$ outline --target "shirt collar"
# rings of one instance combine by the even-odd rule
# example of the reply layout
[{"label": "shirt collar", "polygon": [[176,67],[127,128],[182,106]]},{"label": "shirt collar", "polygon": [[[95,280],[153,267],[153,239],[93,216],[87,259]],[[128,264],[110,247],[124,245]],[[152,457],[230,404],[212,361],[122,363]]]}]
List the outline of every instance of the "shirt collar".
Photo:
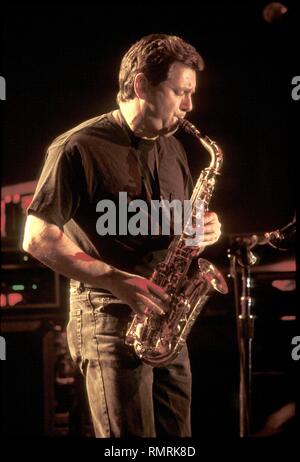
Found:
[{"label": "shirt collar", "polygon": [[121,125],[124,130],[129,138],[131,144],[134,148],[142,150],[143,149],[150,149],[155,145],[156,139],[147,139],[136,136],[129,126],[125,118],[120,110],[118,110],[118,117],[121,123]]}]

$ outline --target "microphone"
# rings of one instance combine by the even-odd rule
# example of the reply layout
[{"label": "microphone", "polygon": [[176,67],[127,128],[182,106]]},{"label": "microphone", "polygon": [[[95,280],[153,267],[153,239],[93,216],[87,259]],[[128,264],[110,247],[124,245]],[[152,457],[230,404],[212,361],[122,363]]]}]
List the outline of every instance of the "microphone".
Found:
[{"label": "microphone", "polygon": [[240,245],[244,245],[250,249],[257,245],[263,245],[269,243],[270,235],[272,233],[268,233],[267,232],[263,233],[255,234],[251,235],[247,235],[237,236],[235,239],[236,243]]},{"label": "microphone", "polygon": [[270,232],[267,232],[245,236],[240,236],[236,238],[237,242],[246,246],[250,249],[258,245],[263,245],[268,244],[275,248],[279,250],[288,250],[295,245],[296,227],[296,217],[294,217],[293,221],[289,223],[280,229],[275,230]]},{"label": "microphone", "polygon": [[296,230],[296,217],[294,217],[293,221],[289,223],[285,226],[278,230],[271,232],[269,238],[269,244],[279,250],[289,250],[295,246]]}]

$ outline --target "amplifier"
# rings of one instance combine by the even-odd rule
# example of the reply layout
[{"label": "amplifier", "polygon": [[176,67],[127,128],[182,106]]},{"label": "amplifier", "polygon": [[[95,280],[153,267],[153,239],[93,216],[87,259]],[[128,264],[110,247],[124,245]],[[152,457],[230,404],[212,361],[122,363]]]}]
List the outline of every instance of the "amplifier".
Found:
[{"label": "amplifier", "polygon": [[1,267],[2,271],[1,284],[1,308],[7,308],[17,310],[23,308],[59,308],[62,302],[61,298],[62,292],[65,292],[62,287],[63,278],[47,267],[43,265],[22,250],[21,245],[26,215],[26,210],[32,198],[34,190],[36,186],[36,181],[30,181],[1,187]]},{"label": "amplifier", "polygon": [[1,286],[1,308],[32,308],[36,307],[43,308],[58,308],[61,303],[61,295],[60,276],[47,267],[43,265],[26,253],[20,250],[11,248],[4,248],[2,251],[2,260],[1,265],[2,269]]}]

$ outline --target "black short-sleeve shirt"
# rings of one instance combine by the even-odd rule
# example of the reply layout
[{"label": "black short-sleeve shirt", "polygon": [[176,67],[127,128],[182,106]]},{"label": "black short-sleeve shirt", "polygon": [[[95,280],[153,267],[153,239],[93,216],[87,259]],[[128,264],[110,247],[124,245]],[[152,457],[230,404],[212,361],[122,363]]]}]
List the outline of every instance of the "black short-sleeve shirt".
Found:
[{"label": "black short-sleeve shirt", "polygon": [[[147,140],[135,137],[118,110],[117,121],[112,112],[87,121],[55,139],[48,149],[45,162],[31,203],[28,209],[28,214],[35,214],[50,223],[58,226],[85,252],[95,258],[100,259],[121,269],[148,276],[170,242],[170,236],[154,235],[124,235],[119,232],[119,192],[127,192],[127,202],[138,199],[145,201],[151,210],[150,199],[184,200],[190,198],[192,191],[192,181],[184,149],[181,144],[174,136],[160,137],[155,140]],[[97,204],[104,200],[108,200],[115,204],[116,234],[100,236],[95,225],[101,214],[96,210]]]}]

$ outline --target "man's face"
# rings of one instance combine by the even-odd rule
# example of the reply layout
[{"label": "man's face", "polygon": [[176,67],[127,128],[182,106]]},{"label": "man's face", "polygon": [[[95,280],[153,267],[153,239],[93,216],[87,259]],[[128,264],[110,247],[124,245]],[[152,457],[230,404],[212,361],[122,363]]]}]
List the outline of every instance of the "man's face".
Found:
[{"label": "man's face", "polygon": [[143,119],[145,130],[153,135],[165,135],[172,131],[176,125],[177,119],[185,117],[186,113],[192,110],[192,96],[195,92],[196,86],[196,72],[192,69],[178,62],[174,62],[170,68],[168,78],[156,86],[149,85],[147,93],[143,106]]}]

